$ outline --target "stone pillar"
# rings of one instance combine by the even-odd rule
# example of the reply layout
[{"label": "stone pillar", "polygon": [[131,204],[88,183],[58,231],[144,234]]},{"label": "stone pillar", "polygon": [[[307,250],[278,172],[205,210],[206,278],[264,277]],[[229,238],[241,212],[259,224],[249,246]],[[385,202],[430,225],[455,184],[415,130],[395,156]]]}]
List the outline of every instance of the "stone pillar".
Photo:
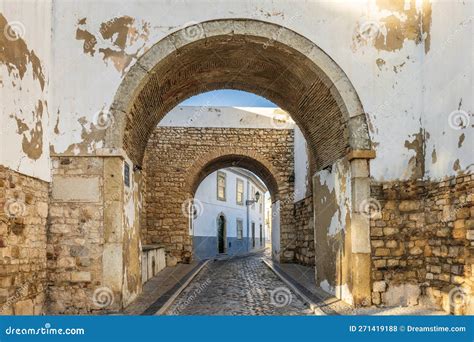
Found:
[{"label": "stone pillar", "polygon": [[121,309],[122,303],[123,265],[123,212],[124,202],[123,204],[124,180],[123,176],[124,162],[122,157],[106,157],[104,160],[104,193],[103,197],[104,209],[104,239],[102,265],[102,285],[104,288],[104,293],[110,290],[113,294],[114,301],[107,309]]},{"label": "stone pillar", "polygon": [[[51,189],[50,224],[48,235],[48,258],[50,306],[48,314],[88,314],[100,311],[116,311],[123,307],[125,267],[127,263],[124,239],[124,161],[127,157],[122,153],[112,151],[108,153],[98,153],[94,156],[53,156],[53,177]],[[130,162],[130,179],[132,179],[132,165]]]},{"label": "stone pillar", "polygon": [[350,233],[351,239],[351,266],[352,290],[353,302],[355,306],[367,306],[371,304],[371,256],[370,233],[370,214],[368,210],[370,207],[370,189],[369,166],[369,159],[375,156],[373,151],[364,151],[360,150],[351,152],[348,157],[351,167],[352,208]]}]

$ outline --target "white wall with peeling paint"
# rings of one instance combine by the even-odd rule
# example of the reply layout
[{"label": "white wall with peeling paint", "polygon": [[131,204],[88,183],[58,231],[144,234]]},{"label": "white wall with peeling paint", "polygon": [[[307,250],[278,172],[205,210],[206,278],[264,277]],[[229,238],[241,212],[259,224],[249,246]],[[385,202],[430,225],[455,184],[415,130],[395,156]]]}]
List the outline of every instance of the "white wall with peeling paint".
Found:
[{"label": "white wall with peeling paint", "polygon": [[[1,122],[0,141],[0,164],[14,170],[33,177],[48,181],[50,180],[49,138],[49,109],[50,111],[48,84],[49,80],[51,45],[51,5],[50,1],[36,2],[26,1],[5,1],[0,3],[0,13],[9,23],[1,28],[1,33],[12,45],[7,45],[2,49],[8,49],[14,46],[15,57],[10,59],[9,52],[5,51],[0,59],[0,118]],[[44,73],[44,82],[38,78],[39,73]],[[19,35],[15,36],[9,28],[13,29]],[[39,63],[34,60],[34,56],[38,57]],[[19,48],[24,42],[26,46]]]},{"label": "white wall with peeling paint", "polygon": [[[107,2],[89,1],[85,3],[61,2],[55,3],[53,39],[55,48],[54,58],[55,72],[54,88],[59,90],[55,93],[53,115],[60,111],[59,133],[53,137],[54,150],[58,153],[66,151],[72,144],[81,142],[83,133],[89,127],[79,122],[82,117],[92,123],[95,114],[110,104],[123,74],[97,50],[93,56],[83,52],[83,42],[75,39],[79,20],[86,17],[86,24],[79,26],[95,34],[99,32],[101,24],[115,17],[126,15],[134,18],[138,30],[145,23],[149,23],[149,32],[140,44],[135,43],[127,47],[127,53],[140,55],[149,47],[167,35],[193,22],[224,18],[248,18],[268,21],[285,26],[311,39],[332,57],[348,75],[358,92],[374,126],[373,138],[381,154],[389,154],[395,162],[389,167],[382,161],[374,161],[372,175],[378,178],[397,178],[402,174],[411,155],[403,146],[407,135],[415,132],[420,120],[421,100],[411,95],[421,90],[420,82],[409,82],[410,87],[399,85],[404,94],[395,100],[396,108],[380,109],[380,99],[387,94],[392,94],[400,74],[392,71],[390,66],[400,63],[410,56],[410,64],[403,68],[403,73],[410,74],[420,65],[420,47],[408,41],[401,50],[383,55],[388,69],[381,72],[374,61],[382,54],[368,44],[354,50],[353,36],[359,22],[367,16],[367,7],[359,2],[318,2],[301,4],[284,1],[238,2],[216,1],[210,6],[203,2],[186,2],[178,3],[139,1],[128,1],[121,6]],[[97,49],[108,47],[111,42],[98,40]],[[99,143],[89,147],[100,147]],[[390,142],[384,138],[391,136]]]},{"label": "white wall with peeling paint", "polygon": [[[94,120],[99,112],[108,109],[125,72],[147,49],[167,35],[195,22],[226,18],[245,18],[268,21],[286,27],[310,39],[325,51],[345,72],[357,91],[366,112],[377,156],[371,163],[371,176],[377,180],[405,179],[412,177],[410,161],[417,152],[404,146],[409,141],[423,128],[429,133],[425,154],[427,176],[436,178],[457,173],[452,167],[459,158],[460,169],[467,169],[474,162],[469,149],[473,141],[472,126],[463,130],[465,137],[462,146],[458,147],[460,132],[448,128],[446,115],[459,108],[468,113],[472,122],[472,22],[473,2],[432,2],[431,47],[426,53],[424,43],[407,37],[401,46],[391,49],[377,47],[372,38],[360,41],[360,28],[373,21],[378,23],[382,37],[389,35],[383,22],[393,15],[404,25],[408,25],[411,2],[406,2],[403,9],[386,8],[383,1],[319,1],[299,3],[280,0],[230,2],[226,1],[190,1],[174,2],[138,0],[109,2],[88,0],[79,2],[63,1],[43,2],[2,3],[0,10],[8,19],[21,21],[26,27],[25,41],[39,56],[49,77],[49,93],[38,93],[37,85],[25,77],[22,82],[23,90],[30,89],[30,93],[49,98],[48,105],[50,120],[43,119],[43,125],[49,125],[53,153],[77,154],[81,152],[76,144],[88,140],[84,153],[92,153],[103,145],[101,139],[87,139],[95,132]],[[49,180],[47,128],[43,130],[45,148],[40,159],[32,162],[21,153],[21,136],[16,133],[17,124],[7,113],[17,109],[21,100],[23,120],[30,120],[34,101],[17,93],[4,80],[1,94],[9,100],[2,107],[3,146],[11,147],[3,150],[2,163],[16,170]],[[111,40],[100,38],[101,24],[122,16],[133,17],[133,24],[128,31],[126,47],[117,56],[105,58],[105,49],[114,47]],[[98,37],[94,54],[84,52],[84,41],[76,39],[77,29],[87,30]],[[421,12],[420,1],[416,1],[415,15]],[[4,66],[0,66],[3,79],[8,80]],[[432,151],[436,150],[436,162],[432,163]],[[426,63],[434,56],[438,56],[432,64]],[[52,45],[47,37],[52,30]]]},{"label": "white wall with peeling paint", "polygon": [[424,57],[423,66],[424,83],[423,96],[424,107],[423,114],[423,127],[426,132],[426,150],[425,154],[426,176],[432,179],[438,179],[448,175],[455,175],[461,170],[468,170],[472,173],[474,166],[474,112],[473,108],[474,90],[474,2],[470,1],[463,2],[433,2],[433,22],[430,52]]},{"label": "white wall with peeling paint", "polygon": [[307,147],[307,143],[301,131],[298,127],[295,127],[294,136],[294,170],[295,174],[294,191],[294,202],[297,202],[307,197],[308,191],[310,187],[309,168],[308,152]]},{"label": "white wall with peeling paint", "polygon": [[351,220],[352,199],[351,194],[351,174],[349,164],[346,160],[339,160],[329,169],[325,169],[318,172],[314,175],[315,189],[313,197],[315,204],[314,210],[315,234],[315,248],[317,252],[315,258],[315,269],[318,285],[327,292],[337,296],[348,303],[353,302],[350,286],[350,279],[340,277],[348,272],[341,271],[348,268],[348,260],[351,250],[345,235],[350,234],[348,225]]}]

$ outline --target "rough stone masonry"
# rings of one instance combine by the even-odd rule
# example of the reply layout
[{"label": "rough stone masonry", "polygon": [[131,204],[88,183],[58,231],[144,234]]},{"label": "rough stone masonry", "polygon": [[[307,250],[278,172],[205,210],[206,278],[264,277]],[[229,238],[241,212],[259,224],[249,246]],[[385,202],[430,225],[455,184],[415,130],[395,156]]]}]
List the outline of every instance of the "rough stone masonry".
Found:
[{"label": "rough stone masonry", "polygon": [[182,207],[183,202],[192,197],[199,184],[209,173],[223,167],[236,166],[247,168],[257,174],[266,184],[272,196],[272,201],[280,200],[281,240],[282,250],[281,259],[294,260],[297,237],[293,213],[293,130],[269,129],[213,128],[164,127],[157,127],[150,139],[147,146],[144,165],[145,197],[144,216],[142,222],[146,227],[146,243],[165,243],[168,252],[182,261],[190,260],[192,253],[192,242],[188,232],[188,218],[183,214]]}]

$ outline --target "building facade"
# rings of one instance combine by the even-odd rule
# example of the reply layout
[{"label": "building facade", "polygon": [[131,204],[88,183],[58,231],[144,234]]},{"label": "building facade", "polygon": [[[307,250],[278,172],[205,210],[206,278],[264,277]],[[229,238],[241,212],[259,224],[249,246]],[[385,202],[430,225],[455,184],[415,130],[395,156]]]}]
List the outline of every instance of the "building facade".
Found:
[{"label": "building facade", "polygon": [[208,175],[198,187],[195,197],[195,207],[194,216],[191,222],[191,228],[193,239],[193,254],[196,259],[203,259],[210,258],[220,255],[237,255],[260,250],[265,247],[265,232],[264,228],[265,218],[265,195],[267,191],[266,187],[255,175],[244,169],[231,167],[219,170]]},{"label": "building facade", "polygon": [[[0,1],[0,33],[20,25],[22,35],[0,35],[1,116],[0,195],[0,253],[3,264],[0,274],[1,305],[28,283],[27,290],[3,311],[16,314],[85,313],[100,309],[91,307],[90,299],[98,287],[108,287],[115,297],[114,308],[124,307],[140,293],[142,210],[145,206],[142,182],[143,156],[152,129],[180,102],[207,89],[241,89],[265,96],[289,112],[300,129],[315,162],[302,169],[294,154],[280,154],[280,163],[296,164],[294,178],[275,166],[271,173],[286,192],[293,183],[309,185],[295,197],[280,193],[273,205],[283,213],[311,213],[314,225],[298,238],[294,215],[272,223],[272,244],[284,262],[295,262],[310,233],[314,238],[316,284],[341,299],[356,306],[415,303],[425,298],[450,311],[451,290],[471,294],[466,302],[473,303],[474,269],[472,265],[474,238],[472,126],[473,101],[472,34],[472,1],[326,1],[294,2],[282,1],[218,2],[211,11],[202,11],[202,2],[115,1],[113,14],[109,1],[93,1],[93,9],[73,1],[35,1]],[[173,221],[155,220],[159,232],[181,230],[170,245],[183,254],[190,252],[188,225],[176,226]],[[216,149],[213,141],[208,161],[232,161],[236,151]],[[179,216],[184,199],[170,192],[163,195]],[[258,169],[263,159],[256,150],[244,153],[250,166]],[[171,179],[168,173],[161,177],[176,188],[188,179],[184,172]],[[189,145],[190,129],[173,146]],[[209,117],[209,111],[198,111],[195,117]],[[207,165],[188,167],[198,173]],[[465,307],[462,312],[474,313],[474,307]],[[295,209],[295,200],[305,201]]]}]

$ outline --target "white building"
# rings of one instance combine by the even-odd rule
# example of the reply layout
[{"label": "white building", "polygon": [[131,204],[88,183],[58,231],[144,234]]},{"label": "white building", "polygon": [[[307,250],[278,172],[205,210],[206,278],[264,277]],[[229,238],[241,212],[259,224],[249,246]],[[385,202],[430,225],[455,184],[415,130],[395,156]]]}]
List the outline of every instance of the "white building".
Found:
[{"label": "white building", "polygon": [[204,179],[196,191],[195,198],[196,209],[191,229],[193,237],[194,253],[196,258],[209,258],[221,254],[233,255],[242,254],[263,249],[265,245],[265,196],[267,188],[253,173],[241,168],[232,167],[219,170],[212,173]]}]

